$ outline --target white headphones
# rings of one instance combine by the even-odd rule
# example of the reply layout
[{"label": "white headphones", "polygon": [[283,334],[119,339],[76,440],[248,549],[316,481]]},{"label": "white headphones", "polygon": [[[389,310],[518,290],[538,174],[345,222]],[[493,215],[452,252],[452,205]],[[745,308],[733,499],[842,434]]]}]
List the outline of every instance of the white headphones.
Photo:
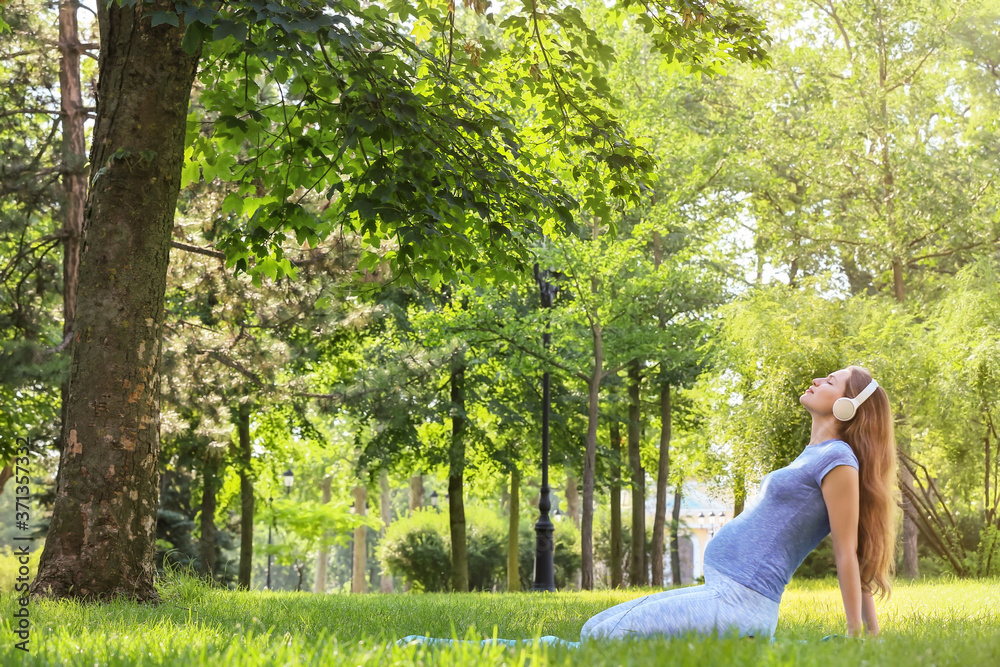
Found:
[{"label": "white headphones", "polygon": [[833,413],[836,418],[841,421],[849,421],[855,416],[857,408],[872,394],[879,385],[873,378],[868,385],[854,398],[841,397],[836,400],[833,406]]}]

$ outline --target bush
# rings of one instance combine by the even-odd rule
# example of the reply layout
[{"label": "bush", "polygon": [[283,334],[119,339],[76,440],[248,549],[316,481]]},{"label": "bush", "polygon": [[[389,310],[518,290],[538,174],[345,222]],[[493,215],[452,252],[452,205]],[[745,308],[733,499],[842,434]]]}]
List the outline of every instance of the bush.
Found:
[{"label": "bush", "polygon": [[[447,513],[429,509],[415,510],[411,516],[399,519],[389,526],[380,549],[380,560],[389,571],[406,579],[418,590],[430,592],[447,591],[451,589],[452,572],[450,527]],[[466,510],[466,536],[470,590],[491,590],[498,584],[505,573],[506,555],[506,534],[503,520],[485,508],[470,505]]]},{"label": "bush", "polygon": [[380,547],[380,559],[387,570],[408,580],[415,590],[431,592],[449,590],[451,579],[450,542],[448,535],[447,516],[431,509],[415,510],[409,517],[399,519],[389,525]]}]

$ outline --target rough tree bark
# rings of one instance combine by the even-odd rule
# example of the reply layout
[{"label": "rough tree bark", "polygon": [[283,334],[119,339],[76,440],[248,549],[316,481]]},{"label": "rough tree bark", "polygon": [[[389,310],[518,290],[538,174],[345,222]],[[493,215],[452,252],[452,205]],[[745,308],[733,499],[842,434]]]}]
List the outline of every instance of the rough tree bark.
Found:
[{"label": "rough tree bark", "polygon": [[670,387],[669,383],[662,383],[660,390],[660,407],[661,427],[656,489],[656,506],[655,511],[652,543],[652,585],[660,587],[664,586],[663,577],[665,566],[664,558],[667,486],[669,477],[669,461],[671,430],[671,418]]},{"label": "rough tree bark", "polygon": [[451,363],[450,393],[451,403],[452,433],[449,455],[449,512],[452,564],[452,589],[457,592],[467,592],[469,588],[467,547],[466,540],[466,523],[464,507],[465,432],[466,428],[464,379],[465,375],[465,364],[463,355],[458,353]]},{"label": "rough tree bark", "polygon": [[621,512],[621,437],[620,426],[617,421],[612,421],[609,427],[612,453],[611,469],[610,502],[610,524],[611,542],[610,546],[611,560],[610,568],[611,588],[621,588],[623,584],[622,550],[623,552]]},{"label": "rough tree bark", "polygon": [[238,408],[237,425],[239,442],[238,447],[241,505],[241,525],[240,555],[238,571],[238,588],[249,590],[251,585],[253,545],[254,511],[254,489],[251,467],[251,445],[249,429],[249,423],[251,407],[249,403],[241,403]]},{"label": "rough tree bark", "polygon": [[628,375],[629,415],[627,432],[628,436],[628,455],[630,463],[632,506],[631,551],[629,574],[629,586],[644,586],[648,584],[647,569],[645,559],[645,472],[642,467],[640,456],[640,380],[638,360],[633,360],[629,365]]},{"label": "rough tree bark", "polygon": [[92,173],[82,232],[72,360],[60,442],[61,456],[52,521],[31,594],[56,598],[111,599],[119,596],[158,603],[154,565],[159,472],[159,375],[166,272],[183,155],[187,110],[198,58],[182,50],[183,26],[160,25],[154,28],[144,13],[172,9],[172,2],[158,1],[126,7],[96,3],[101,35],[97,112],[91,157]]}]

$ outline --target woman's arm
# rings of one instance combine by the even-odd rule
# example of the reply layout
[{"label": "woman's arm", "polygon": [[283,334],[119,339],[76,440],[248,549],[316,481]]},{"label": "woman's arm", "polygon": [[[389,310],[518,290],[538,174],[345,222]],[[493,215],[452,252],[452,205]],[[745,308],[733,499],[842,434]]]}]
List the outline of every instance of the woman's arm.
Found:
[{"label": "woman's arm", "polygon": [[880,631],[875,608],[873,597],[870,591],[862,590],[862,618],[868,635],[873,636],[877,636]]},{"label": "woman's arm", "polygon": [[853,637],[860,636],[863,632],[863,606],[859,564],[857,557],[857,539],[859,516],[859,482],[858,471],[850,465],[841,465],[832,469],[822,480],[821,488],[827,508],[829,519],[840,588],[843,599],[849,635]]}]

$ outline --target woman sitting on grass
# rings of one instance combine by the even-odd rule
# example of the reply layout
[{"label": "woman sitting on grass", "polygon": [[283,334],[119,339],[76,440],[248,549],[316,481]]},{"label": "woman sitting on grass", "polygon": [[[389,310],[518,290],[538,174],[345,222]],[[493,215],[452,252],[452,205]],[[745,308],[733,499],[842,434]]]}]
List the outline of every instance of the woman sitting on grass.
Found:
[{"label": "woman sitting on grass", "polygon": [[[647,595],[604,610],[585,622],[580,639],[678,636],[690,632],[774,637],[782,593],[799,565],[827,534],[831,534],[849,636],[879,633],[872,592],[884,597],[891,591],[889,578],[895,561],[896,514],[896,452],[892,417],[887,395],[864,368],[851,366],[814,381],[799,400],[812,416],[811,441],[791,464],[768,474],[762,481],[760,491],[743,513],[722,527],[708,544],[704,557],[705,584]],[[399,643],[449,641],[410,636]],[[542,642],[576,644],[553,637],[543,637]]]},{"label": "woman sitting on grass", "polygon": [[812,416],[811,439],[792,463],[765,476],[755,501],[735,519],[723,526],[709,543],[704,554],[705,584],[650,595],[612,607],[586,621],[580,638],[606,638],[737,630],[740,636],[774,635],[782,593],[798,566],[827,534],[831,534],[849,636],[878,635],[879,629],[872,593],[885,597],[891,592],[889,577],[895,562],[896,516],[896,451],[892,417],[887,395],[865,368],[852,366],[815,380],[799,400]]}]

